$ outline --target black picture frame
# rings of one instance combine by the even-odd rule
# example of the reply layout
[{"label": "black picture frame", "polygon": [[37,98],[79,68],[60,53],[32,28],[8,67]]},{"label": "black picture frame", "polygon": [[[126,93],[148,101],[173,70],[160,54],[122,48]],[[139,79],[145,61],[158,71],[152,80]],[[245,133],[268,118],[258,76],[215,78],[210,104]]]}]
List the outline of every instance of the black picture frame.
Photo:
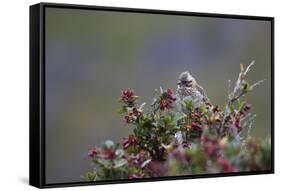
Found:
[{"label": "black picture frame", "polygon": [[[140,182],[157,181],[170,180],[215,177],[238,176],[246,175],[269,174],[274,173],[274,17],[268,17],[240,15],[219,14],[176,11],[161,10],[143,9],[129,8],[96,6],[80,5],[66,4],[44,3],[40,3],[35,5],[30,6],[30,130],[30,136],[29,143],[30,141],[29,170],[29,184],[39,188],[46,188],[72,186],[79,186],[105,184],[125,183]],[[45,148],[46,144],[45,135],[45,59],[45,8],[50,7],[66,9],[97,10],[140,13],[148,13],[170,15],[177,15],[203,17],[223,18],[240,19],[269,21],[271,24],[271,88],[271,140],[271,169],[264,171],[254,171],[231,173],[193,175],[181,176],[150,178],[131,180],[116,180],[92,182],[74,182],[64,183],[46,184],[45,177]]]}]

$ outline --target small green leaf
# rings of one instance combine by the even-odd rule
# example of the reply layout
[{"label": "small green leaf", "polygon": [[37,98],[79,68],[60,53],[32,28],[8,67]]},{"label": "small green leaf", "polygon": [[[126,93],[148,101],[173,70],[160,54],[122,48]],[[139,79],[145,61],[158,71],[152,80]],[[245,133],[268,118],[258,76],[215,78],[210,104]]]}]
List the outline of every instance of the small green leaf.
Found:
[{"label": "small green leaf", "polygon": [[85,176],[82,177],[87,181],[95,181],[97,178],[97,173],[95,172],[87,172]]},{"label": "small green leaf", "polygon": [[170,124],[174,121],[173,120],[171,115],[167,115],[164,119],[164,120],[166,124]]},{"label": "small green leaf", "polygon": [[204,113],[208,110],[206,110],[206,106],[205,105],[201,105],[199,108],[200,112]]},{"label": "small green leaf", "polygon": [[244,106],[246,103],[245,101],[239,101],[238,104],[238,111],[241,111]]},{"label": "small green leaf", "polygon": [[235,111],[234,106],[232,104],[230,107],[230,113],[234,113]]},{"label": "small green leaf", "polygon": [[106,140],[103,145],[103,147],[109,149],[113,149],[114,147],[114,142],[110,140]]},{"label": "small green leaf", "polygon": [[184,102],[186,105],[186,109],[191,112],[192,110],[193,112],[193,106],[194,108],[193,103],[193,101],[191,100],[185,100]]},{"label": "small green leaf", "polygon": [[105,168],[106,168],[110,169],[112,165],[110,161],[109,160],[105,160],[100,158],[101,159],[98,159],[94,160],[95,163]]},{"label": "small green leaf", "polygon": [[183,115],[179,113],[174,113],[173,118],[173,122],[176,123],[184,118],[184,115]]},{"label": "small green leaf", "polygon": [[180,130],[182,128],[179,126],[174,126],[175,131],[176,130]]},{"label": "small green leaf", "polygon": [[125,159],[121,159],[117,161],[115,161],[115,165],[112,167],[116,169],[117,168],[123,167],[123,166],[127,164],[127,161]]},{"label": "small green leaf", "polygon": [[121,106],[123,107],[119,108],[117,112],[120,114],[126,113],[127,111],[127,110],[126,106]]},{"label": "small green leaf", "polygon": [[247,82],[245,82],[243,86],[243,92],[246,93],[249,91],[249,83]]}]

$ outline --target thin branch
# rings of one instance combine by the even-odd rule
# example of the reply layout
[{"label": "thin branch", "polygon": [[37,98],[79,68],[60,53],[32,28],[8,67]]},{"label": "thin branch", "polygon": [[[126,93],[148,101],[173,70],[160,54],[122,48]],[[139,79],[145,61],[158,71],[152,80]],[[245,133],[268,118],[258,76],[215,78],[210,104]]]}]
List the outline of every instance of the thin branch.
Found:
[{"label": "thin branch", "polygon": [[253,60],[248,66],[244,72],[243,74],[244,76],[249,72],[251,67],[255,64],[255,60]]}]

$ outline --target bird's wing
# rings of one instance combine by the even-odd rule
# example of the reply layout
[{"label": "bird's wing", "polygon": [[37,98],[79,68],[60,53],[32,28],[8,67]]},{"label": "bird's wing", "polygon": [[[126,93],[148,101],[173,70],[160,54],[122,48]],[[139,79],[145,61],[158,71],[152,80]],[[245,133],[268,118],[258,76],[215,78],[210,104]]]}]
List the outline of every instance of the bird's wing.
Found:
[{"label": "bird's wing", "polygon": [[202,88],[199,84],[196,83],[196,88],[203,96],[206,100],[207,101],[209,102],[210,101],[204,89],[203,90],[203,86]]}]

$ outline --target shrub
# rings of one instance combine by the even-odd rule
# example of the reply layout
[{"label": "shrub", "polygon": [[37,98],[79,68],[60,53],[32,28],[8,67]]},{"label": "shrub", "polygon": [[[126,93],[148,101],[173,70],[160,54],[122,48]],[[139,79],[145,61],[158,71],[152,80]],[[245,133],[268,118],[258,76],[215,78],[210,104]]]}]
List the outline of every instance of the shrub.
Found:
[{"label": "shrub", "polygon": [[162,90],[162,88],[155,92],[153,101],[150,107],[145,108],[145,103],[141,104],[138,103],[139,98],[132,89],[128,89],[121,91],[121,96],[120,100],[121,106],[119,110],[127,127],[133,129],[133,134],[129,135],[121,140],[121,144],[116,144],[111,141],[106,141],[99,147],[94,147],[90,150],[88,155],[93,164],[93,170],[87,172],[83,178],[88,181],[120,179],[128,179],[169,176],[199,174],[220,173],[267,170],[271,168],[271,150],[270,139],[262,139],[253,138],[248,135],[246,138],[240,135],[245,130],[249,131],[254,121],[255,115],[251,113],[252,105],[242,100],[242,97],[263,81],[259,81],[251,86],[246,80],[246,75],[254,63],[252,62],[245,70],[241,64],[241,71],[224,107],[221,107],[209,104],[202,104],[196,108],[192,100],[188,100],[184,102],[187,112],[183,113],[175,106],[179,98],[174,94],[172,89]]}]

